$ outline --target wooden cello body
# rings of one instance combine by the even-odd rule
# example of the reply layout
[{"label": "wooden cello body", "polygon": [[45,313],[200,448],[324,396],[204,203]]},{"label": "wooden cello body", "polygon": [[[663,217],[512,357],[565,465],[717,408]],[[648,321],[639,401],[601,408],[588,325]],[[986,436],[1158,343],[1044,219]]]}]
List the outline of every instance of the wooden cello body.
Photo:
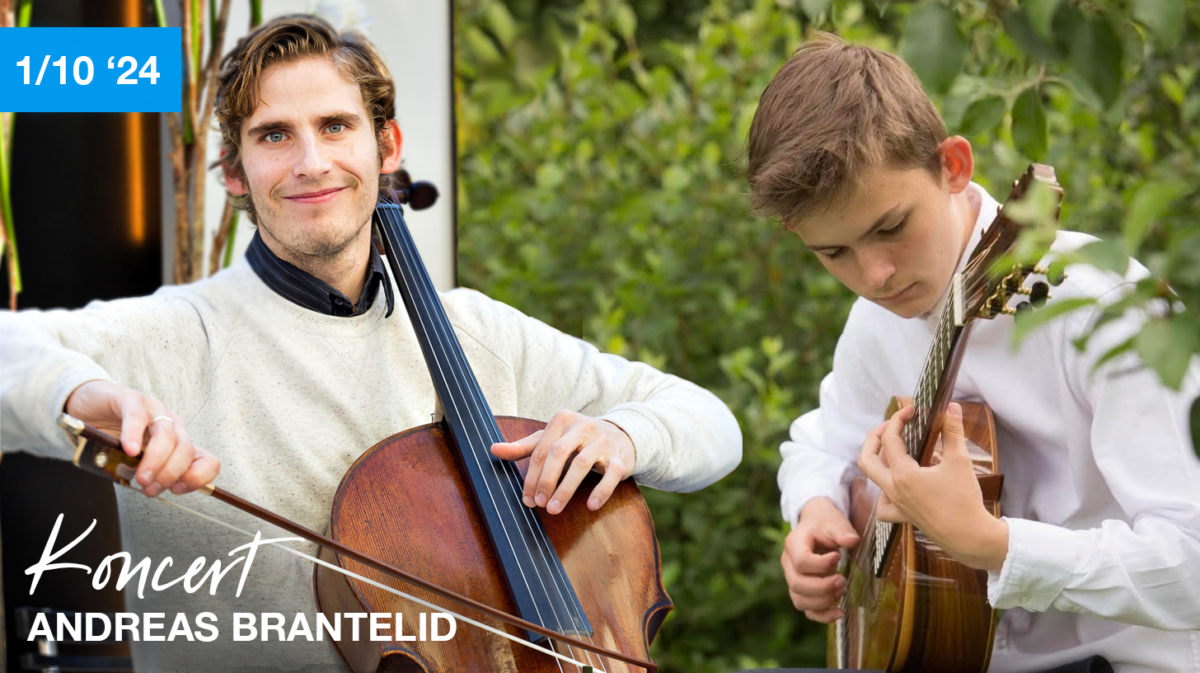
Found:
[{"label": "wooden cello body", "polygon": [[[846,615],[827,630],[827,663],[838,668],[935,673],[983,673],[988,668],[998,614],[987,602],[987,573],[953,561],[920,531],[908,524],[901,525],[894,548],[881,575],[875,574],[863,558],[848,566]],[[999,496],[1002,479],[999,473],[994,419],[988,406],[976,403],[962,403],[964,431],[986,504],[995,516],[1000,516]],[[870,515],[875,499],[861,476],[852,487],[851,520],[861,537],[860,551],[872,546],[877,535]],[[895,402],[888,410],[888,417],[901,406]],[[929,458],[921,464],[931,464],[932,446]]]},{"label": "wooden cello body", "polygon": [[[446,428],[433,423],[392,436],[364,453],[347,473],[336,494],[331,514],[330,536],[404,568],[418,569],[424,577],[437,577],[443,586],[511,613],[516,608],[499,574],[499,565],[473,505],[456,458],[449,449]],[[635,484],[623,481],[603,508],[592,513],[581,498],[573,498],[559,515],[540,515],[594,628],[594,643],[647,660],[649,645],[672,604],[662,586],[659,554],[651,515]],[[537,673],[561,670],[556,659],[462,623],[449,641],[372,642],[364,636],[353,642],[346,632],[336,648],[347,669],[356,672],[476,671]],[[402,613],[405,635],[418,635],[418,613],[431,610],[318,565],[313,573],[319,610],[326,614],[354,612]],[[434,603],[437,598],[325,549],[320,557]],[[541,429],[544,423],[500,416],[498,423],[507,440],[514,440]],[[585,663],[594,662],[596,671],[627,671],[640,669],[578,650],[561,648],[557,650]],[[466,612],[470,616],[518,635],[521,630]],[[587,493],[599,480],[595,473],[584,480],[580,493]]]}]

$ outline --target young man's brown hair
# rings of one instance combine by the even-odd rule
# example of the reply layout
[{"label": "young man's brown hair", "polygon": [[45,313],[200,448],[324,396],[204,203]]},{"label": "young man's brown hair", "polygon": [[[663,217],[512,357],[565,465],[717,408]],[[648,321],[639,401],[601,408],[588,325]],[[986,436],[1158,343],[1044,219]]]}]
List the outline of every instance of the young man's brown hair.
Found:
[{"label": "young man's brown hair", "polygon": [[913,71],[900,57],[869,47],[852,45],[829,33],[814,32],[779,71],[763,93],[750,130],[748,144],[750,199],[756,213],[789,223],[818,211],[838,198],[850,197],[866,173],[877,166],[887,166],[898,169],[924,168],[940,179],[939,144],[947,138],[946,127]]},{"label": "young man's brown hair", "polygon": [[[246,179],[241,160],[241,131],[243,120],[251,116],[259,103],[260,82],[265,71],[271,66],[316,56],[329,58],[346,80],[359,86],[365,108],[380,144],[378,152],[381,161],[385,150],[383,130],[385,124],[395,116],[395,85],[383,60],[365,37],[356,31],[339,32],[324,20],[311,15],[295,14],[278,17],[265,23],[240,40],[234,49],[223,58],[217,80],[215,115],[220,127],[222,158],[216,162],[227,174]],[[252,222],[258,222],[249,194],[244,197],[235,197],[235,204],[247,211]],[[389,185],[390,175],[380,175],[380,193]]]}]

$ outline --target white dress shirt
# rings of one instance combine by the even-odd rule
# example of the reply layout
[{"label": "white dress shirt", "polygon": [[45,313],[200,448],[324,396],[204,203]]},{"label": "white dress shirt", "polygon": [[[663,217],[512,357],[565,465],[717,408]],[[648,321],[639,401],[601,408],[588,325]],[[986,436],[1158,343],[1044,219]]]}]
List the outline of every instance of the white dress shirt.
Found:
[{"label": "white dress shirt", "polygon": [[[1085,332],[1094,312],[1083,309],[1035,330],[1014,350],[1011,317],[976,321],[955,387],[955,400],[986,403],[995,415],[1001,472],[1005,477],[1001,507],[1009,526],[1009,550],[1000,574],[989,574],[988,597],[993,606],[1006,610],[997,630],[990,672],[1039,671],[1100,653],[1121,673],[1148,671],[1200,671],[1200,466],[1188,430],[1189,406],[1200,388],[1200,369],[1194,361],[1179,393],[1166,388],[1130,351],[1092,371],[1098,356],[1138,331],[1142,318],[1134,312],[1101,328],[1082,353],[1071,344],[1074,337]],[[804,504],[812,497],[826,496],[846,513],[849,481],[859,473],[856,463],[865,435],[882,420],[889,397],[914,392],[939,313],[905,320],[860,297],[853,306],[835,351],[833,371],[820,384],[820,406],[795,420],[781,449],[783,460],[778,476],[784,518],[795,523]],[[1134,261],[1125,279],[1091,267],[1070,267],[1066,282],[1052,289],[1052,302],[1068,296],[1092,296],[1111,302],[1131,280],[1147,275],[1146,269]],[[971,185],[982,194],[982,206],[959,271],[999,206],[979,185]],[[1069,250],[1094,239],[1080,233],[1060,232],[1052,250]]]}]

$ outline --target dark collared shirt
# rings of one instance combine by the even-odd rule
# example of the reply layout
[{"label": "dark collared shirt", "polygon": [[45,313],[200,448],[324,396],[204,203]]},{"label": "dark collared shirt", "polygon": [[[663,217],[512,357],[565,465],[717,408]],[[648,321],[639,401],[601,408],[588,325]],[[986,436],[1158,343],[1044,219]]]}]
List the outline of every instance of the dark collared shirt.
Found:
[{"label": "dark collared shirt", "polygon": [[386,267],[375,246],[371,246],[368,276],[357,305],[352,305],[345,294],[325,282],[275,255],[263,241],[257,231],[246,252],[247,260],[254,271],[264,283],[282,297],[305,308],[331,316],[355,316],[363,314],[371,308],[381,284],[384,288],[387,304],[387,318],[391,315],[394,308],[394,297]]}]

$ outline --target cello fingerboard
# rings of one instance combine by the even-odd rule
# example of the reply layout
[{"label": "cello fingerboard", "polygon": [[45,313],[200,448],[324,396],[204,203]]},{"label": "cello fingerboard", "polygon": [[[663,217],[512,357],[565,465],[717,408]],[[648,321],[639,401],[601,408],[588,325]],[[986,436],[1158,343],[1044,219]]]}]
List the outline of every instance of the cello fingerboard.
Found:
[{"label": "cello fingerboard", "polygon": [[[514,463],[496,458],[489,449],[493,443],[505,441],[473,373],[397,205],[382,202],[376,207],[374,220],[379,229],[387,257],[424,356],[470,486],[474,502],[486,522],[487,534],[504,570],[505,578],[521,618],[567,635],[591,637],[592,630],[577,595],[538,514],[522,504],[523,483]],[[531,642],[543,643],[549,639],[528,631]]]}]

